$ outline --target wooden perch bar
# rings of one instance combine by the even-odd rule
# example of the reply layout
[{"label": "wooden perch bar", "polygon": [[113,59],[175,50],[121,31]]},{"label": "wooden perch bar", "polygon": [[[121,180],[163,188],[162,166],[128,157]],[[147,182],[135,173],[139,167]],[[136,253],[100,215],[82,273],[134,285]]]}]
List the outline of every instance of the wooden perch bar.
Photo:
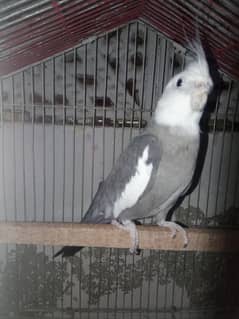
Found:
[{"label": "wooden perch bar", "polygon": [[[73,246],[103,247],[122,248],[129,248],[131,244],[130,235],[125,231],[117,228],[111,225],[101,225],[70,223],[45,223],[19,222],[15,223],[9,222],[4,223],[0,223],[0,243],[34,244],[43,245],[60,246],[64,245]],[[177,234],[176,238],[171,238],[170,233],[167,229],[158,226],[145,225],[137,227],[139,234],[140,249],[147,249],[168,250],[179,251],[197,251],[220,252],[239,252],[239,230],[225,229],[213,229],[191,228],[187,229],[189,244],[185,249],[183,246],[183,240],[180,234]]]}]

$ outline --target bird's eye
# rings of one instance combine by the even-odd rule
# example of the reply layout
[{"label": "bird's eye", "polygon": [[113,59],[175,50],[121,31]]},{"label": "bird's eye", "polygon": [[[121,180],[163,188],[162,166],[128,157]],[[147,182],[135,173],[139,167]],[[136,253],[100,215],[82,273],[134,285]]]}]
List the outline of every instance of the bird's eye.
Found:
[{"label": "bird's eye", "polygon": [[183,81],[180,77],[177,81],[176,85],[177,87],[181,87],[183,82]]}]

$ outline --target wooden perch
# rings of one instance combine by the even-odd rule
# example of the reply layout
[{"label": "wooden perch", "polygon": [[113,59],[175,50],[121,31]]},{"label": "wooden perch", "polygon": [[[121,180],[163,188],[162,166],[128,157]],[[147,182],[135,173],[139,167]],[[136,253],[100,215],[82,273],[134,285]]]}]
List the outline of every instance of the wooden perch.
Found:
[{"label": "wooden perch", "polygon": [[[130,235],[125,231],[117,228],[111,225],[101,225],[70,223],[43,223],[19,222],[15,223],[9,222],[4,223],[0,223],[0,243],[32,244],[58,246],[66,245],[71,246],[105,247],[120,248],[129,248],[131,244]],[[139,234],[140,249],[147,249],[168,250],[179,251],[197,251],[220,252],[239,252],[239,230],[225,229],[213,229],[191,228],[187,229],[189,244],[185,249],[183,246],[183,240],[180,234],[177,234],[176,238],[171,238],[170,233],[167,229],[157,226],[146,225],[137,227]]]}]

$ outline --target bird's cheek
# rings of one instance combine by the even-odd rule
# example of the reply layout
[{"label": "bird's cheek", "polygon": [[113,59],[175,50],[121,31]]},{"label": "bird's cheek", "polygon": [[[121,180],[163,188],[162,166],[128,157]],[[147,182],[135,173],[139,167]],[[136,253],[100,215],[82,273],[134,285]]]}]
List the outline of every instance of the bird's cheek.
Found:
[{"label": "bird's cheek", "polygon": [[202,111],[207,101],[207,96],[208,96],[206,92],[205,91],[194,95],[192,99],[192,109],[196,111]]}]

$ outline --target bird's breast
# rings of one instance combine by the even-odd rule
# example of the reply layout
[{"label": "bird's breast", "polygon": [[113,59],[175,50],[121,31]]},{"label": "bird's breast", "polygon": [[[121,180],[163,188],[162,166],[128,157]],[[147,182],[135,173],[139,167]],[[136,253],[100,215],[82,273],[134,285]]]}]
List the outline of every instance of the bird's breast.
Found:
[{"label": "bird's breast", "polygon": [[179,190],[184,190],[186,186],[190,184],[195,168],[197,159],[199,144],[199,139],[185,139],[184,141],[182,140],[178,141],[174,144],[172,140],[167,144],[163,143],[162,148],[163,148],[161,161],[159,168],[157,172],[157,176],[155,184],[155,191],[159,193],[158,200],[159,202],[163,202],[173,194]]}]

